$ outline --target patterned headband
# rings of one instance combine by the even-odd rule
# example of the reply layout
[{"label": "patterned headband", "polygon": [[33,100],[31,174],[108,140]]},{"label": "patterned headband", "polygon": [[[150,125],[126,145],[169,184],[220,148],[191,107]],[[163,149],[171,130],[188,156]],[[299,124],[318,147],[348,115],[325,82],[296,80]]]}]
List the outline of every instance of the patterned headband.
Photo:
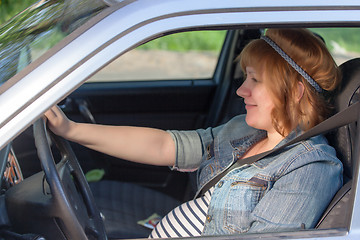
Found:
[{"label": "patterned headband", "polygon": [[262,39],[266,42],[285,60],[305,79],[308,81],[310,85],[314,87],[317,92],[322,92],[323,90],[314,79],[299,66],[294,60],[290,58],[290,56],[285,53],[273,40],[266,36],[262,36],[261,39]]}]

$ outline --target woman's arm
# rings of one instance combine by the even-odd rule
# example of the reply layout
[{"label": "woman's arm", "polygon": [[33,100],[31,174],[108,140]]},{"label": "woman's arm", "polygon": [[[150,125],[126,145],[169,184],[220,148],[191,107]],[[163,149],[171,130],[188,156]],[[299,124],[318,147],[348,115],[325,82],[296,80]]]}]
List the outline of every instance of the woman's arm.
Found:
[{"label": "woman's arm", "polygon": [[69,120],[59,108],[56,106],[44,113],[48,120],[48,126],[54,133],[63,137],[71,141],[75,142],[92,149],[98,151],[120,158],[135,162],[154,165],[171,166],[175,165],[175,144],[170,134],[165,131],[157,129],[138,127],[116,126],[111,126],[92,124],[79,123]]}]

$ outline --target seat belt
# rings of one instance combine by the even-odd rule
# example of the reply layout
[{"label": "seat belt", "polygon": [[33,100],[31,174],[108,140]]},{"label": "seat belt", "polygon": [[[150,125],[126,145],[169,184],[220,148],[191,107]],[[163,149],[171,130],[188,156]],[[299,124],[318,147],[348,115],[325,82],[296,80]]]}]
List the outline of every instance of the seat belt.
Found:
[{"label": "seat belt", "polygon": [[360,104],[360,100],[345,109],[335,114],[329,118],[320,123],[287,143],[279,147],[247,158],[238,160],[235,162],[222,172],[210,180],[210,181],[197,191],[195,198],[201,196],[208,190],[213,186],[223,177],[228,173],[234,169],[240,167],[244,165],[249,165],[263,158],[279,151],[289,146],[304,140],[308,139],[317,135],[324,134],[330,131],[351,123],[356,122],[359,116]]}]

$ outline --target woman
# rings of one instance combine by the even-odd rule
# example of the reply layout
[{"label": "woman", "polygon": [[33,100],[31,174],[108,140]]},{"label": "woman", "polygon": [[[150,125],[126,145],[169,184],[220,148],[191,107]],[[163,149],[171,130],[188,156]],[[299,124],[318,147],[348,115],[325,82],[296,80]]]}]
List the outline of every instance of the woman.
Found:
[{"label": "woman", "polygon": [[[194,131],[167,131],[145,128],[95,125],[78,123],[68,120],[58,108],[54,107],[46,113],[51,130],[69,140],[120,158],[142,163],[169,166],[181,171],[198,171],[198,187],[200,188],[234,162],[280,146],[324,120],[330,112],[328,93],[336,88],[340,80],[337,66],[321,40],[305,29],[270,29],[262,39],[254,40],[245,47],[238,59],[247,79],[235,93],[244,98],[247,114],[235,117],[227,123],[215,128],[201,129]],[[172,211],[158,225],[149,237],[166,237],[208,235],[254,232],[295,230],[314,227],[325,208],[342,184],[342,166],[333,148],[329,146],[324,136],[316,136],[279,152],[274,156],[268,156],[252,164],[242,166],[231,171],[200,198],[183,204]]]}]

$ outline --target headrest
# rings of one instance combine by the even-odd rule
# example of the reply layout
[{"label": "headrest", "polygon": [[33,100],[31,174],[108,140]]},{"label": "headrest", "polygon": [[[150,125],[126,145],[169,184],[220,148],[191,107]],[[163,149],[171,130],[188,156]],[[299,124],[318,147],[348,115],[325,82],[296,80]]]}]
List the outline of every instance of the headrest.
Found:
[{"label": "headrest", "polygon": [[360,74],[360,58],[356,58],[348,61],[339,66],[342,74],[342,81],[339,90],[335,99],[335,106],[337,111],[341,111],[354,102],[359,101]]},{"label": "headrest", "polygon": [[[357,59],[352,59],[340,65],[340,68],[342,76],[342,80],[335,97],[335,110],[338,112],[344,109],[350,105],[354,102],[359,101],[360,94],[359,90],[360,84],[360,58],[355,58]],[[335,147],[339,159],[343,162],[344,170],[344,178],[352,178],[352,160],[353,150],[355,149],[355,145],[356,124],[354,123],[340,128],[328,135],[328,138],[331,145]]]}]

